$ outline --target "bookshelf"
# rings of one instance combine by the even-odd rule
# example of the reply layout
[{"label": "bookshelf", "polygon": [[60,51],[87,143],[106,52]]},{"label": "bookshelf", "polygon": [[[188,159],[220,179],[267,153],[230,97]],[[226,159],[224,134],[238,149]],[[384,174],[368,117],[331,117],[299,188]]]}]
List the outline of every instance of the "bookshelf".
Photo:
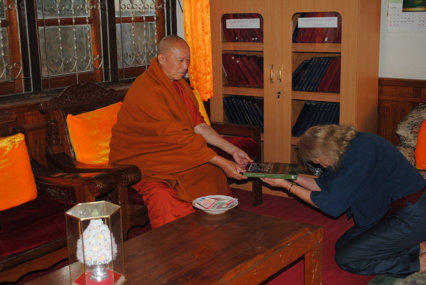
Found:
[{"label": "bookshelf", "polygon": [[[214,95],[210,104],[211,116],[214,121],[230,121],[223,104],[224,99],[231,96],[261,100],[263,109],[263,160],[277,162],[296,162],[294,148],[298,140],[293,129],[300,115],[308,109],[308,113],[316,118],[317,124],[333,118],[330,112],[338,112],[334,119],[337,123],[352,123],[359,131],[376,132],[377,120],[379,33],[380,13],[380,0],[355,0],[351,1],[333,0],[226,0],[210,1],[211,15]],[[222,60],[232,54],[237,58],[247,56],[260,58],[263,82],[261,86],[249,86],[241,80],[228,81],[228,74],[235,77],[239,70],[226,68],[227,63]],[[256,33],[262,32],[262,40],[250,41],[250,35],[256,34],[252,29],[257,28]],[[255,17],[260,19],[260,26],[255,26]],[[323,109],[314,116],[316,106]],[[298,74],[303,67],[307,70]],[[310,108],[303,107],[308,104]]]}]

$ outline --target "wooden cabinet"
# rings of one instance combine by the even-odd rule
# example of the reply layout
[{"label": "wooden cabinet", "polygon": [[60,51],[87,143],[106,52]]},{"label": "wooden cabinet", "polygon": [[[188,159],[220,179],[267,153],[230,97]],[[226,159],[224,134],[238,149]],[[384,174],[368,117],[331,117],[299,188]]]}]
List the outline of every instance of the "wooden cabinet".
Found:
[{"label": "wooden cabinet", "polygon": [[[232,95],[245,96],[249,98],[263,98],[263,160],[284,162],[295,161],[294,146],[297,142],[297,137],[292,137],[292,129],[305,103],[310,101],[329,102],[336,102],[340,108],[339,123],[351,123],[360,131],[376,132],[377,120],[379,42],[380,25],[380,0],[215,0],[210,2],[211,8],[211,16],[214,96],[211,100],[211,116],[213,121],[228,121],[224,108],[223,99]],[[294,71],[303,61],[315,57],[340,57],[340,77],[339,92],[295,91],[292,85]],[[298,28],[299,16],[325,12],[337,15],[341,37],[338,42],[296,42],[293,38],[294,30]],[[256,56],[263,60],[257,60],[261,65],[263,84],[229,84],[236,83],[228,78],[225,54],[250,57]],[[260,33],[262,41],[255,37]],[[240,71],[234,69],[233,76]]]}]

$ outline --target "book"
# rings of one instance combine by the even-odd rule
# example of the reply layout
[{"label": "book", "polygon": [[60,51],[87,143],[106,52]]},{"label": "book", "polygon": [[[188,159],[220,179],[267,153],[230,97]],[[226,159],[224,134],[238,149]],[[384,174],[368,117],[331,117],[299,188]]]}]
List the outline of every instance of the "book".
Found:
[{"label": "book", "polygon": [[251,177],[270,178],[293,179],[297,179],[299,170],[299,165],[294,163],[281,163],[267,162],[259,163],[253,162],[255,163],[249,163],[246,170],[242,173],[244,176]]}]

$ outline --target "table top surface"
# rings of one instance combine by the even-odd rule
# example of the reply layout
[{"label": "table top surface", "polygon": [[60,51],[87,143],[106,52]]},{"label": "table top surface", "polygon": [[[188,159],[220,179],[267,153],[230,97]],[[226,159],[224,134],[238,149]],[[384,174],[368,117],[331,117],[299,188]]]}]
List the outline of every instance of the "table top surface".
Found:
[{"label": "table top surface", "polygon": [[[158,228],[129,240],[124,243],[125,257],[125,274],[128,284],[192,283],[213,283],[223,280],[229,280],[244,271],[246,267],[258,263],[281,248],[304,236],[309,235],[321,227],[291,221],[240,210],[236,208],[220,215],[208,215],[203,212],[199,211]],[[26,284],[69,284],[69,271],[68,266],[31,281]]]}]

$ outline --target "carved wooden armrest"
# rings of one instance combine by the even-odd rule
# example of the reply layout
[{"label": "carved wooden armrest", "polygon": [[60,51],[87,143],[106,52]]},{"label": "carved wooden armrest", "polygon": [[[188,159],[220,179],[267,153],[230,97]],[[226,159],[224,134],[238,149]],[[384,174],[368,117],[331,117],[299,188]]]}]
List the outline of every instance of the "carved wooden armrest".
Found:
[{"label": "carved wooden armrest", "polygon": [[[54,153],[48,152],[47,156],[49,163],[53,164],[56,168],[69,173],[102,173],[96,175],[96,179],[107,175],[112,176],[123,186],[128,186],[133,185],[140,181],[141,175],[139,168],[133,165],[116,165],[118,166],[104,165],[100,166],[100,165],[89,164],[76,161],[65,153]],[[103,180],[107,180],[107,178],[102,178]]]},{"label": "carved wooden armrest", "polygon": [[219,134],[223,135],[234,136],[249,137],[256,141],[256,142],[260,143],[262,130],[260,126],[246,125],[235,124],[225,123],[211,122],[211,127],[216,130]]},{"label": "carved wooden armrest", "polygon": [[103,195],[99,191],[95,191],[98,189],[95,184],[94,180],[87,179],[81,178],[76,175],[67,174],[63,173],[57,173],[49,176],[43,175],[36,175],[35,178],[39,195],[41,196],[71,201],[75,203],[81,202],[92,201],[97,197]]}]

